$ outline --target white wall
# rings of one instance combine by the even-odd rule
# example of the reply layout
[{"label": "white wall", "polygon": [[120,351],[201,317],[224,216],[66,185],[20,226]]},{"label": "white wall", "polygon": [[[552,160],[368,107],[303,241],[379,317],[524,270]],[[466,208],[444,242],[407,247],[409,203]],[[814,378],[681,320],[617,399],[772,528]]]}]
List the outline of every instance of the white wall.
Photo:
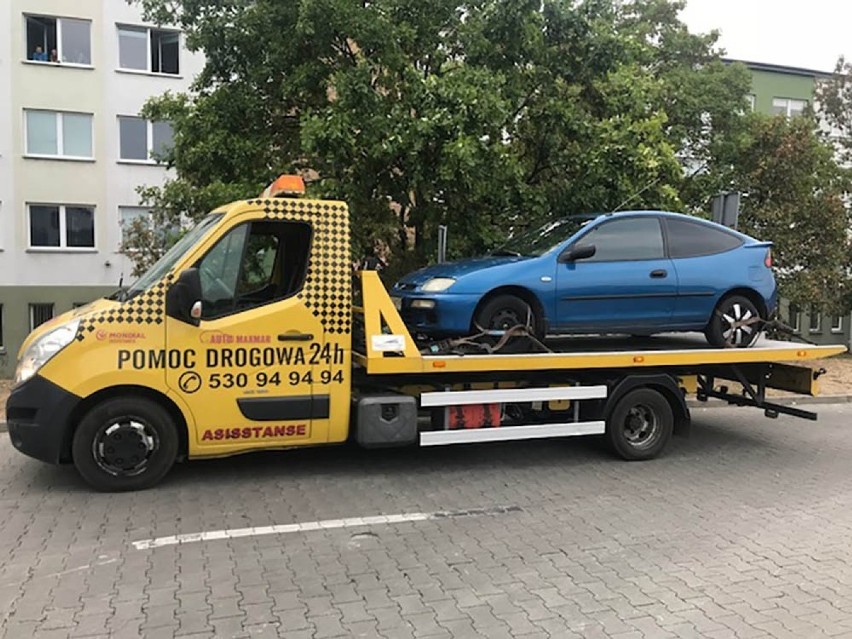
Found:
[{"label": "white wall", "polygon": [[[162,166],[119,164],[118,115],[136,115],[147,98],[169,91],[184,92],[203,65],[203,58],[181,50],[180,76],[119,72],[117,24],[144,25],[137,7],[120,0],[74,3],[63,0],[13,0],[0,3],[0,72],[0,230],[0,286],[32,286],[115,285],[123,272],[126,282],[131,281],[129,261],[117,252],[120,243],[119,206],[138,206],[137,186],[162,184],[168,174]],[[84,162],[25,158],[23,111],[26,107],[94,113],[94,162]],[[23,13],[91,19],[92,70],[27,63]],[[91,251],[60,251],[40,252],[29,250],[27,202],[95,205],[95,249]]]},{"label": "white wall", "polygon": [[109,164],[109,187],[105,203],[105,226],[107,233],[106,243],[114,254],[111,258],[117,269],[125,274],[125,283],[132,281],[130,261],[116,252],[120,242],[119,207],[139,205],[139,199],[136,189],[140,186],[160,185],[167,179],[167,172],[161,167],[119,163],[119,133],[117,119],[119,115],[137,115],[148,98],[169,91],[174,93],[188,90],[190,83],[203,67],[203,57],[182,49],[180,59],[180,75],[174,76],[117,72],[119,48],[117,24],[155,26],[143,21],[138,8],[123,2],[113,2],[107,1],[104,6],[104,22],[107,26],[103,35],[106,66],[113,71],[107,75],[102,110],[106,121],[110,123],[106,133],[107,157]]},{"label": "white wall", "polygon": [[12,169],[11,77],[12,49],[11,38],[3,38],[1,34],[9,34],[11,29],[11,5],[0,5],[0,282],[2,282],[4,266],[3,256],[12,241],[12,234],[11,227],[14,196]]}]

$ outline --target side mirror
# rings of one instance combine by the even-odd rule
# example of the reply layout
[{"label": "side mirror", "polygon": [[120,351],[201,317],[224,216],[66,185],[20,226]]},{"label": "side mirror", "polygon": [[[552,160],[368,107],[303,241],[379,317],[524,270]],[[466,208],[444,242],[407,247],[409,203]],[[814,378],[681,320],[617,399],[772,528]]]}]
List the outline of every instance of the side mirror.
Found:
[{"label": "side mirror", "polygon": [[561,253],[558,259],[559,263],[571,263],[576,261],[590,258],[594,256],[596,252],[596,245],[583,245],[581,246],[574,246],[567,249]]},{"label": "side mirror", "polygon": [[202,292],[200,276],[197,268],[188,268],[181,273],[177,280],[171,285],[166,294],[166,315],[178,320],[195,326],[199,325],[202,312]]}]

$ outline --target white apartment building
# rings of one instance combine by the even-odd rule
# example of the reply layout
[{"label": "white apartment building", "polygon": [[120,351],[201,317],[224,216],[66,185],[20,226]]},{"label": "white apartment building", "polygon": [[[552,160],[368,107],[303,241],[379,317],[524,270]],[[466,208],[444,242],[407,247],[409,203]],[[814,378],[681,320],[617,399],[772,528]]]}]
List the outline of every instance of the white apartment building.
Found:
[{"label": "white apartment building", "polygon": [[158,150],[171,143],[172,130],[167,122],[148,122],[138,117],[141,107],[151,96],[186,90],[203,65],[203,57],[187,52],[179,30],[144,23],[138,7],[121,0],[10,0],[0,3],[0,376],[11,374],[17,350],[28,332],[35,326],[75,306],[116,290],[123,274],[126,284],[132,280],[130,263],[119,251],[123,221],[145,213],[136,190],[140,185],[162,185],[168,173],[155,159]]}]

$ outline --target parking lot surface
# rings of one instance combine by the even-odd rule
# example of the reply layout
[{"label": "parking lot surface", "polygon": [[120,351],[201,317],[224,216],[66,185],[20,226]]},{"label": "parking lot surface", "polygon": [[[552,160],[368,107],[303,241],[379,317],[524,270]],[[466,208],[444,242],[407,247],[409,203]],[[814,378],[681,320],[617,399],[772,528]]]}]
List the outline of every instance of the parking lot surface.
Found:
[{"label": "parking lot surface", "polygon": [[135,494],[104,495],[91,492],[70,468],[51,467],[17,454],[2,434],[0,454],[0,637],[29,637],[474,637],[531,639],[535,637],[852,637],[852,405],[818,406],[821,421],[767,420],[758,412],[739,409],[696,409],[692,437],[675,439],[667,456],[649,463],[615,461],[597,439],[382,451],[341,448],[263,454],[180,465],[157,489]]}]

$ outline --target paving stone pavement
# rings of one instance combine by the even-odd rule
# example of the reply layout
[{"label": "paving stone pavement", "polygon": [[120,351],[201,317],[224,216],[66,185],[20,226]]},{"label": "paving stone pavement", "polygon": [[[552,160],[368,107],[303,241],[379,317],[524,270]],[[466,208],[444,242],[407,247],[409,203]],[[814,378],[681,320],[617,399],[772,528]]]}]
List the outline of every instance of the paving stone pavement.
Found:
[{"label": "paving stone pavement", "polygon": [[[528,639],[551,637],[669,638],[852,637],[852,405],[820,406],[821,421],[765,420],[757,410],[717,409],[695,411],[693,437],[675,440],[667,456],[647,464],[614,461],[596,439],[397,451],[342,448],[266,454],[182,465],[157,489],[135,494],[106,495],[90,492],[70,468],[55,468],[21,456],[3,438],[0,452],[0,638],[145,637],[427,638],[472,637]],[[340,528],[199,542],[137,550],[131,542],[183,533],[389,514],[483,509],[507,506],[515,508],[396,524]]]}]

